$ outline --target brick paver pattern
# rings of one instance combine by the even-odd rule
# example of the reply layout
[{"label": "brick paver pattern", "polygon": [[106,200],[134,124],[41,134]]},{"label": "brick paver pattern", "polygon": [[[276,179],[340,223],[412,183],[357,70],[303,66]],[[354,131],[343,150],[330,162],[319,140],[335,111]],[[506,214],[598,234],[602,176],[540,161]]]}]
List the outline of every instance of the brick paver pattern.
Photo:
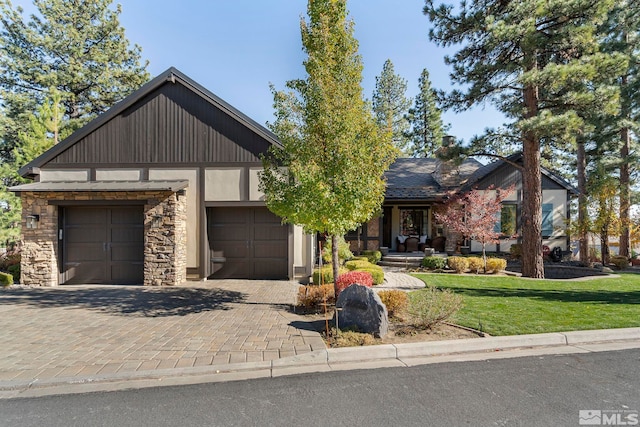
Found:
[{"label": "brick paver pattern", "polygon": [[0,289],[0,381],[47,379],[80,376],[88,376],[245,362],[266,361],[323,349],[325,345],[319,334],[305,327],[305,320],[291,312],[289,307],[295,300],[298,284],[287,281],[263,281],[222,280],[203,282],[192,282],[176,287],[106,286],[61,286],[56,288]]}]

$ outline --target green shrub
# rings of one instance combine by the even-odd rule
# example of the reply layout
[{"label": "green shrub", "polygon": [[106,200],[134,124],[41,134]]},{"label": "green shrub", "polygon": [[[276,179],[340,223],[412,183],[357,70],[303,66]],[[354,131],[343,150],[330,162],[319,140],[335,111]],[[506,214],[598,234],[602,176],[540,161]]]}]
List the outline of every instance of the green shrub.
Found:
[{"label": "green shrub", "polygon": [[449,268],[453,269],[458,273],[462,273],[466,271],[469,267],[469,263],[468,258],[455,256],[450,256],[452,257],[448,257],[447,261]]},{"label": "green shrub", "polygon": [[627,257],[621,256],[614,256],[610,258],[610,262],[615,265],[618,269],[622,270],[628,267],[629,265],[629,260]]},{"label": "green shrub", "polygon": [[[324,284],[333,283],[334,279],[333,278],[333,268],[331,264],[323,266],[322,268],[315,268],[313,271],[313,283],[316,285]],[[339,274],[349,271],[342,267],[341,267],[339,269]]]},{"label": "green shrub", "polygon": [[377,250],[366,250],[361,252],[361,253],[369,259],[367,260],[373,264],[376,264],[381,260],[382,256],[381,252]]},{"label": "green shrub", "polygon": [[388,314],[390,318],[395,318],[401,320],[404,318],[408,306],[409,300],[406,292],[398,290],[384,290],[377,293],[382,302],[387,308]]},{"label": "green shrub", "polygon": [[370,264],[370,267],[364,268],[359,268],[355,271],[360,271],[370,273],[373,279],[373,281],[374,285],[378,285],[383,283],[384,281],[384,272],[380,266]]},{"label": "green shrub", "polygon": [[[347,260],[353,258],[353,254],[350,250],[349,244],[345,241],[344,237],[338,236],[338,257],[341,265]],[[332,244],[330,238],[328,238],[322,251],[322,255],[324,262],[328,263],[332,263]]]},{"label": "green shrub", "polygon": [[348,261],[364,261],[369,262],[369,261],[368,257],[364,256],[354,256]]},{"label": "green shrub", "polygon": [[469,270],[473,273],[478,273],[484,269],[484,262],[483,258],[479,257],[468,257],[467,259],[469,266]]},{"label": "green shrub", "polygon": [[507,263],[505,259],[497,258],[488,258],[487,261],[486,272],[488,273],[492,272],[494,273],[505,270],[507,265]]},{"label": "green shrub", "polygon": [[353,271],[358,269],[365,268],[374,267],[375,265],[370,263],[368,260],[350,260],[345,263],[345,267],[349,270]]},{"label": "green shrub", "polygon": [[10,273],[0,272],[0,286],[6,287],[14,284],[13,276]]},{"label": "green shrub", "polygon": [[9,273],[13,276],[14,282],[14,283],[18,283],[20,282],[21,268],[21,264],[13,264],[7,268],[8,273]]},{"label": "green shrub", "polygon": [[512,244],[510,248],[510,256],[515,259],[520,259],[522,256],[522,244],[518,243],[516,244]]},{"label": "green shrub", "polygon": [[323,309],[322,305],[325,301],[329,304],[335,304],[334,289],[333,284],[326,284],[321,286],[315,285],[300,286],[298,291],[297,302],[296,306],[308,309]]},{"label": "green shrub", "polygon": [[430,257],[425,257],[422,262],[422,266],[430,270],[437,270],[445,268],[446,264],[446,260],[445,258],[433,256],[428,256]]},{"label": "green shrub", "polygon": [[430,285],[426,289],[410,293],[408,311],[413,325],[420,328],[429,329],[447,320],[462,307],[462,296],[454,293],[450,289],[440,290]]}]

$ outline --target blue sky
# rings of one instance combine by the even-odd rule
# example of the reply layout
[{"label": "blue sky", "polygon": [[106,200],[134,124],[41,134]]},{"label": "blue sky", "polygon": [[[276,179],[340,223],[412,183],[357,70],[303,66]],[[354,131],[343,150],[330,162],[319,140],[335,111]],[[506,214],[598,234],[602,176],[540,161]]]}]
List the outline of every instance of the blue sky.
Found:
[{"label": "blue sky", "polygon": [[[129,40],[142,46],[144,58],[150,60],[149,71],[154,76],[170,67],[174,66],[261,124],[273,119],[272,96],[269,90],[270,82],[281,90],[287,80],[304,77],[303,60],[299,28],[300,17],[306,15],[306,0],[209,0],[203,1],[121,0],[116,2],[122,5],[121,23]],[[443,61],[445,51],[437,47],[428,40],[429,21],[422,13],[423,0],[349,0],[348,7],[351,17],[355,22],[355,30],[364,64],[363,86],[365,96],[370,98],[375,86],[375,76],[379,74],[385,59],[391,59],[397,73],[408,80],[408,97],[417,94],[418,78],[423,68],[429,69],[433,86],[439,89],[450,89],[449,69]],[[503,123],[503,116],[488,105],[462,114],[447,112],[443,115],[444,123],[451,123],[450,133],[466,140],[489,126],[497,126]],[[14,5],[24,5],[26,10],[30,9],[28,0],[14,0]]]}]

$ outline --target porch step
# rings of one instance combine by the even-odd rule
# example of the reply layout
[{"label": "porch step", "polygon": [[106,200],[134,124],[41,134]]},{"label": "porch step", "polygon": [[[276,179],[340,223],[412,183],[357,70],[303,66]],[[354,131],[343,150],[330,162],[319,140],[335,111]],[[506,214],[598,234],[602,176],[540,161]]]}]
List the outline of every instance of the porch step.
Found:
[{"label": "porch step", "polygon": [[[411,253],[391,253],[382,257],[382,258],[378,265],[390,267],[405,268],[416,268],[421,266],[422,261],[424,257],[424,254],[420,252],[413,252]],[[432,256],[446,257],[446,253],[437,253]]]}]

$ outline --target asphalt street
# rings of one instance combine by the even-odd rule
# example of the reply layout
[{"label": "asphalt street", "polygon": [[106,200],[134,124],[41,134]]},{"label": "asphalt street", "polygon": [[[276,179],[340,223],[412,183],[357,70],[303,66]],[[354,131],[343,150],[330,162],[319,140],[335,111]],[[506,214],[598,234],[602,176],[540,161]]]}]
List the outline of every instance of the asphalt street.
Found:
[{"label": "asphalt street", "polygon": [[617,425],[636,425],[640,405],[640,349],[607,352],[541,356],[425,365],[408,368],[393,368],[323,373],[235,382],[139,389],[105,393],[77,394],[0,401],[0,426],[255,426],[299,426],[579,426],[579,416],[604,417],[602,422],[615,421]]}]

